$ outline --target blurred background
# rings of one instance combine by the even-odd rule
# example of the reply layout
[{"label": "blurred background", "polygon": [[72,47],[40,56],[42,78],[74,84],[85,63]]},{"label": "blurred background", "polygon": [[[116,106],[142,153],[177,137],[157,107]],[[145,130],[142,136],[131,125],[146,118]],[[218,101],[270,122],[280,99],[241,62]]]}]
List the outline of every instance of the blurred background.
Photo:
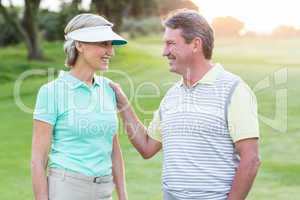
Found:
[{"label": "blurred background", "polygon": [[[250,86],[257,96],[260,122],[262,166],[248,199],[255,200],[259,199],[288,200],[300,199],[299,191],[300,187],[300,127],[300,106],[299,101],[300,87],[299,83],[300,71],[300,17],[296,1],[290,0],[267,1],[249,0],[240,1],[234,0],[221,1],[213,0],[208,1],[202,0],[72,0],[0,0],[0,178],[0,200],[20,199],[25,200],[33,199],[30,174],[30,162],[32,127],[32,112],[39,87],[56,77],[59,70],[68,70],[64,66],[63,42],[64,38],[63,30],[68,21],[77,14],[88,12],[97,13],[106,17],[115,24],[114,29],[129,40],[129,44],[122,47],[116,47],[116,56],[111,60],[110,69],[104,75],[121,84],[142,120],[147,125],[151,119],[153,111],[157,109],[160,101],[167,90],[179,77],[170,73],[165,59],[161,56],[163,47],[161,18],[170,11],[180,8],[187,8],[197,10],[207,19],[214,29],[216,38],[213,60],[220,63],[228,70],[241,76]],[[142,159],[128,141],[121,125],[119,131],[126,166],[127,184],[130,200],[156,200],[161,199],[161,185],[160,181],[162,158],[161,154],[147,161]]]}]

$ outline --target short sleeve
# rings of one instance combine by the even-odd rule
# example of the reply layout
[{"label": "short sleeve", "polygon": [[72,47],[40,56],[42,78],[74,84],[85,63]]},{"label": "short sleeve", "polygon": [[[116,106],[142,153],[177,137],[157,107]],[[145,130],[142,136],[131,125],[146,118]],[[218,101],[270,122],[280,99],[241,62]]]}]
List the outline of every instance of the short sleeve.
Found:
[{"label": "short sleeve", "polygon": [[259,138],[259,127],[257,113],[257,102],[256,98],[254,94],[248,85],[244,82],[240,82],[236,87],[233,93],[231,98],[231,102],[228,109],[228,121],[229,131],[232,138],[234,142],[244,139],[251,138]]},{"label": "short sleeve", "polygon": [[[113,108],[111,108],[115,111],[117,111],[117,99],[116,94],[114,90],[110,85],[111,82],[113,82],[109,79],[105,77],[101,76],[95,76],[98,82],[100,83],[104,83],[105,87],[100,87],[100,90],[106,89],[105,90],[106,93],[110,95],[113,105]],[[106,102],[107,101],[102,102],[105,104]],[[100,91],[102,92],[104,92],[104,91]]]},{"label": "short sleeve", "polygon": [[55,124],[57,117],[57,108],[55,99],[54,90],[50,89],[52,88],[45,85],[40,88],[40,89],[37,96],[36,103],[33,115],[33,119],[45,122],[50,124],[53,125]]},{"label": "short sleeve", "polygon": [[162,141],[161,136],[160,118],[159,110],[158,110],[154,112],[152,121],[150,123],[148,129],[148,134],[151,138],[160,142]]}]

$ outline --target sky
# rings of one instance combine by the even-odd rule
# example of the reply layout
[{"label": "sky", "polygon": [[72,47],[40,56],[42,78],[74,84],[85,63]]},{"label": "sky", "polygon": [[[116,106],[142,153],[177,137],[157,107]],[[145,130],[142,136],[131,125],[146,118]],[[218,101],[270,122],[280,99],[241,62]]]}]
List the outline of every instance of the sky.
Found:
[{"label": "sky", "polygon": [[[297,0],[191,0],[198,5],[200,9],[200,13],[211,23],[213,18],[223,16],[231,16],[236,18],[245,23],[246,30],[254,31],[260,33],[269,33],[276,27],[282,25],[289,25],[294,26],[300,28],[300,2]],[[42,0],[41,7],[45,8],[49,8],[51,10],[58,10],[60,0]],[[87,9],[91,0],[83,0],[83,7]],[[25,0],[12,0],[14,4],[21,5]],[[4,4],[8,2],[8,0],[3,0]],[[66,0],[67,2],[72,0]]]},{"label": "sky", "polygon": [[213,18],[220,16],[231,16],[236,18],[245,23],[247,30],[255,31],[261,33],[269,33],[276,27],[280,25],[289,25],[294,26],[300,28],[300,2],[297,0],[222,0],[192,0],[200,7],[200,12],[210,23]]}]

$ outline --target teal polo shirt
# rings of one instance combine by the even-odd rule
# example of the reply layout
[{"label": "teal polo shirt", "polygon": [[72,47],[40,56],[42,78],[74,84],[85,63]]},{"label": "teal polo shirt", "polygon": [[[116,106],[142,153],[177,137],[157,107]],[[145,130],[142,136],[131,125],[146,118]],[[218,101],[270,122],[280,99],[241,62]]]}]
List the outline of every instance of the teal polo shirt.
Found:
[{"label": "teal polo shirt", "polygon": [[111,157],[113,141],[113,137],[117,130],[118,124],[116,102],[115,93],[109,85],[110,80],[101,76],[94,76],[93,86],[89,86],[80,80],[73,76],[68,72],[63,72],[57,79],[42,86],[38,93],[33,119],[51,124],[53,127],[52,141],[48,165],[51,168],[57,168],[79,173],[89,176],[103,176],[112,174],[112,161]]}]

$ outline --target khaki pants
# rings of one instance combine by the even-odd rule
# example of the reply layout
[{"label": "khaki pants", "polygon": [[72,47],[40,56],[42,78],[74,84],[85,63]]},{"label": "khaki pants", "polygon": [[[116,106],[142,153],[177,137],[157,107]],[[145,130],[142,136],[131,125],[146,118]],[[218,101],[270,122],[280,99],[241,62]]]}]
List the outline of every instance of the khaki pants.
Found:
[{"label": "khaki pants", "polygon": [[114,188],[113,178],[112,176],[96,177],[91,177],[58,169],[49,169],[48,182],[49,200],[112,200],[112,192]]}]

